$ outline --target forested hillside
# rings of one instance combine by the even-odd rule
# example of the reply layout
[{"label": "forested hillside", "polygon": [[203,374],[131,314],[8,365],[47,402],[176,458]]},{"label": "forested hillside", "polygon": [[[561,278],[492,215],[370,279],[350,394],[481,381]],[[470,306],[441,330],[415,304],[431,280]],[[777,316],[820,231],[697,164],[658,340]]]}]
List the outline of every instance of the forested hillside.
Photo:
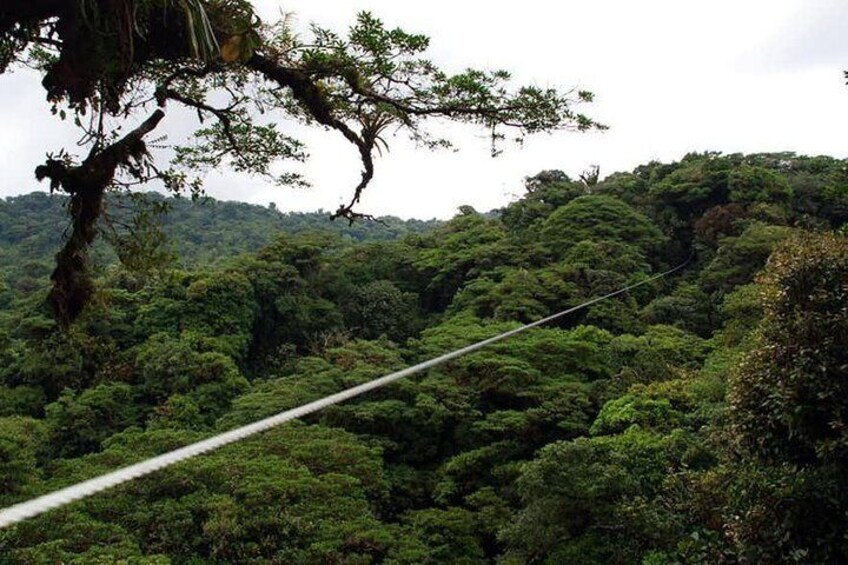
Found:
[{"label": "forested hillside", "polygon": [[[183,198],[165,198],[154,192],[129,198],[113,194],[107,200],[107,207],[111,212],[109,220],[102,222],[102,233],[113,244],[134,239],[145,241],[147,259],[155,258],[151,266],[166,265],[174,261],[186,267],[208,266],[246,252],[254,252],[269,244],[280,234],[297,234],[320,231],[336,234],[344,241],[389,240],[430,229],[441,223],[435,220],[404,220],[394,217],[383,217],[350,225],[347,221],[330,221],[330,214],[322,211],[309,213],[281,213],[275,209],[237,202],[219,201],[206,197],[194,201]],[[63,232],[55,227],[68,225],[67,196],[33,193],[0,200],[0,274],[10,286],[32,290],[55,266],[55,255],[61,244]],[[117,261],[114,249],[102,243],[94,249],[95,263],[102,268]]]},{"label": "forested hillside", "polygon": [[[308,418],[1,531],[0,553],[8,562],[35,563],[665,563],[819,563],[848,561],[848,431],[848,239],[848,161],[788,154],[726,155],[707,153],[611,175],[600,182],[575,181],[559,171],[545,171],[527,180],[525,197],[490,216],[464,206],[454,219],[417,234],[419,224],[396,224],[387,232],[349,236],[298,229],[279,234],[284,221],[273,212],[234,205],[174,209],[166,223],[174,245],[192,259],[141,270],[112,264],[99,271],[94,299],[68,331],[59,329],[46,303],[44,271],[33,272],[31,283],[4,286],[0,301],[0,506],[9,505],[295,406],[559,311],[690,260],[683,270],[535,330]],[[59,207],[47,196],[29,196],[0,203],[4,269],[49,257]]]}]

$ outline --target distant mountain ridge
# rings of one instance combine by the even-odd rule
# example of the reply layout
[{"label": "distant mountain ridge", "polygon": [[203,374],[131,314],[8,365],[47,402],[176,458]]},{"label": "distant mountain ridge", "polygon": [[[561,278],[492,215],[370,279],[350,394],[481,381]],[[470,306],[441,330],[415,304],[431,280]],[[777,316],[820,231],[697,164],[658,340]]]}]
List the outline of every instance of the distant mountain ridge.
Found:
[{"label": "distant mountain ridge", "polygon": [[[207,196],[197,201],[149,194],[151,201],[167,203],[169,211],[160,218],[163,233],[168,237],[167,245],[173,247],[180,262],[187,267],[209,264],[246,252],[253,252],[270,243],[281,233],[294,234],[318,231],[329,232],[349,241],[384,241],[396,239],[411,233],[421,233],[442,224],[440,220],[404,220],[391,216],[380,217],[375,221],[362,221],[350,225],[345,221],[331,221],[327,211],[282,213],[272,207],[229,201],[219,201]],[[9,281],[20,281],[24,286],[46,276],[52,267],[53,257],[61,245],[63,232],[55,227],[69,223],[65,206],[68,197],[38,192],[0,199],[0,273]],[[98,245],[93,253],[96,262],[114,261],[114,253],[104,245]]]}]

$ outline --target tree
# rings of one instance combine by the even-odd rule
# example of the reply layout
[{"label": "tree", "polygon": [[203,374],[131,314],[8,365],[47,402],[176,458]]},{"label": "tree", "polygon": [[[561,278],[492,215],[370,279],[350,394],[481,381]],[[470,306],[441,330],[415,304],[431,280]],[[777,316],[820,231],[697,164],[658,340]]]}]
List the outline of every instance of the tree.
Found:
[{"label": "tree", "polygon": [[793,195],[792,189],[786,178],[777,172],[763,168],[744,164],[729,174],[728,181],[729,197],[732,202],[764,202],[779,203],[789,200]]},{"label": "tree", "polygon": [[673,325],[692,332],[704,337],[709,337],[715,327],[715,320],[716,316],[715,307],[711,302],[710,297],[701,288],[694,284],[684,283],[675,288],[672,293],[655,299],[642,310],[641,316],[648,324],[664,324]]},{"label": "tree", "polygon": [[824,235],[793,239],[774,253],[761,280],[763,316],[754,347],[730,382],[731,429],[742,459],[742,471],[735,482],[735,507],[728,510],[730,530],[741,551],[753,561],[772,562],[802,559],[808,562],[843,562],[848,555],[844,536],[848,506],[846,491],[848,484],[848,436],[844,424],[848,411],[848,388],[846,382],[848,363],[848,241],[840,235]]},{"label": "tree", "polygon": [[37,463],[37,457],[43,446],[46,434],[42,422],[28,417],[0,417],[0,485],[2,485],[2,494],[0,500],[5,504],[26,485],[36,481],[39,474]]},{"label": "tree", "polygon": [[659,496],[668,469],[679,468],[685,446],[680,433],[661,435],[633,426],[621,435],[579,439],[568,442],[554,442],[540,450],[536,459],[524,466],[517,485],[525,507],[503,534],[510,545],[509,555],[514,562],[584,563],[638,563],[648,549],[662,547],[674,539],[674,524],[667,513],[657,513],[654,499]]},{"label": "tree", "polygon": [[131,386],[125,383],[109,383],[88,389],[76,396],[70,389],[66,389],[57,401],[46,407],[46,421],[49,427],[49,440],[56,450],[55,456],[64,457],[82,454],[98,450],[101,442],[113,434],[139,423],[139,415],[140,409]]},{"label": "tree", "polygon": [[[374,174],[374,153],[387,146],[383,135],[390,127],[405,130],[413,139],[429,147],[449,146],[448,140],[430,135],[421,125],[428,118],[441,118],[483,126],[491,132],[493,155],[509,129],[519,138],[531,133],[561,129],[585,130],[602,126],[575,110],[575,105],[592,100],[591,92],[525,86],[514,90],[508,88],[509,72],[472,70],[450,76],[423,57],[430,40],[425,36],[388,29],[374,16],[361,12],[346,38],[317,25],[305,40],[292,30],[287,19],[272,25],[261,24],[248,0],[10,0],[0,8],[0,72],[23,60],[41,70],[48,98],[60,118],[71,114],[85,132],[90,153],[80,162],[63,152],[52,156],[36,172],[38,179],[49,179],[51,188],[69,193],[73,229],[57,259],[51,299],[59,319],[66,324],[74,320],[89,300],[93,289],[86,270],[86,252],[96,235],[96,222],[104,216],[103,199],[106,191],[159,178],[171,189],[200,188],[185,170],[229,164],[233,169],[288,183],[299,180],[291,174],[273,176],[272,167],[279,159],[304,159],[303,144],[279,131],[276,121],[261,122],[257,113],[329,128],[340,134],[358,150],[364,168],[351,200],[333,215],[351,220],[363,215],[353,210]],[[203,124],[193,145],[178,147],[171,169],[158,169],[144,141],[158,127],[171,103],[195,109]],[[141,125],[120,137],[115,126],[125,117],[141,118]]]},{"label": "tree", "polygon": [[[90,501],[68,512],[46,514],[17,528],[0,531],[0,542],[5,560],[13,562],[169,563],[187,558],[196,562],[361,563],[392,561],[391,554],[425,551],[397,526],[379,522],[372,502],[385,497],[387,489],[378,448],[368,446],[344,430],[297,424],[274,430],[253,441],[228,448],[193,462],[191,467],[171,467],[152,480],[143,479]],[[184,431],[162,430],[142,432],[135,430],[114,436],[103,453],[59,463],[55,474],[67,482],[185,444],[201,436]],[[4,448],[9,423],[0,420],[0,449]],[[409,558],[398,562],[418,562],[422,559]],[[26,423],[10,422],[22,428]]]},{"label": "tree", "polygon": [[794,231],[790,228],[754,222],[737,237],[724,238],[712,261],[702,270],[700,277],[702,286],[708,290],[729,292],[738,286],[750,283],[763,266],[775,247],[782,241],[791,236]]},{"label": "tree", "polygon": [[447,307],[466,281],[511,261],[515,253],[508,240],[508,233],[500,221],[487,219],[479,213],[466,210],[467,213],[458,215],[417,242],[417,252],[412,265],[424,273],[429,280],[426,290],[422,294],[422,303],[428,311],[440,311]]},{"label": "tree", "polygon": [[583,184],[574,181],[561,171],[557,170],[546,170],[525,179],[526,194],[518,201],[513,203],[501,211],[501,218],[505,225],[514,231],[524,230],[536,221],[548,216],[556,209],[574,199],[587,193],[587,187]]},{"label": "tree", "polygon": [[762,303],[764,314],[758,348],[750,355],[742,370],[734,379],[731,398],[737,431],[751,449],[765,458],[775,457],[801,464],[817,461],[848,462],[848,437],[841,423],[848,415],[848,392],[845,381],[848,356],[848,315],[845,308],[848,276],[848,242],[841,236],[821,236],[791,241],[774,254],[762,282]]},{"label": "tree", "polygon": [[557,258],[560,258],[574,246],[584,240],[594,241],[607,240],[626,243],[635,247],[647,255],[660,249],[665,242],[663,236],[648,218],[616,198],[603,195],[586,195],[573,200],[550,215],[541,226],[541,236],[544,244],[548,246]]},{"label": "tree", "polygon": [[350,325],[359,329],[362,336],[368,339],[375,339],[383,335],[393,340],[401,342],[414,333],[417,315],[417,295],[410,293],[402,293],[391,281],[383,280],[376,280],[356,289],[350,299],[350,303],[346,308]]},{"label": "tree", "polygon": [[[656,257],[655,245],[681,253],[670,233],[696,240],[699,256],[678,273],[304,419],[0,532],[0,554],[10,562],[127,563],[294,562],[782,563],[846,561],[845,237],[813,235],[794,241],[804,228],[833,226],[835,211],[791,181],[783,218],[761,217],[757,202],[733,203],[717,189],[737,172],[812,175],[808,186],[823,191],[844,164],[782,155],[730,156],[715,162],[717,192],[676,231],[677,189],[696,199],[700,184],[673,172],[711,158],[689,157],[682,164],[641,166],[636,172],[603,181],[588,196],[558,173],[539,174],[530,205],[518,204],[515,223],[463,208],[456,219],[399,241],[362,244],[325,234],[304,233],[317,222],[297,219],[300,228],[268,245],[247,206],[195,207],[195,221],[179,223],[205,251],[222,250],[215,262],[194,255],[199,267],[134,273],[110,266],[98,282],[98,299],[64,332],[48,316],[42,297],[14,292],[0,310],[0,497],[8,505],[330,395],[519,326],[519,319],[534,319],[644,279],[674,253]],[[37,197],[0,205],[0,252],[19,264],[45,256],[43,232],[55,222],[59,199]],[[237,256],[219,246],[228,228],[205,215],[223,215],[253,253]],[[660,196],[651,191],[663,182],[668,193]]]},{"label": "tree", "polygon": [[185,335],[186,339],[178,340],[164,334],[156,334],[138,348],[135,365],[135,372],[145,399],[152,404],[158,405],[159,415],[163,420],[178,419],[181,414],[190,414],[193,420],[194,409],[185,405],[192,402],[203,416],[201,421],[211,425],[229,407],[230,401],[248,388],[248,383],[230,358],[218,352],[198,352],[190,340],[194,335]]}]

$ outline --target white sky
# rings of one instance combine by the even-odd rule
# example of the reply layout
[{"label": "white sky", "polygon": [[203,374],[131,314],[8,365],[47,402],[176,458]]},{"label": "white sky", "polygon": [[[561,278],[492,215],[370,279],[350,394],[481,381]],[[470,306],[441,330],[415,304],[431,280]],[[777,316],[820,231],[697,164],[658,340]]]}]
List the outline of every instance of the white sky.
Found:
[{"label": "white sky", "polygon": [[[457,71],[469,66],[512,70],[516,82],[568,88],[575,86],[595,91],[597,101],[583,110],[611,127],[602,134],[557,133],[530,138],[523,148],[510,148],[499,158],[491,159],[485,133],[461,127],[451,134],[460,151],[434,153],[414,147],[399,136],[387,156],[378,159],[376,177],[364,196],[361,211],[405,217],[451,217],[459,205],[470,204],[482,211],[504,205],[523,191],[523,178],[545,169],[560,169],[574,176],[593,164],[600,164],[602,176],[653,160],[677,160],[689,151],[755,152],[782,151],[848,157],[848,92],[841,71],[848,68],[848,3],[843,0],[641,0],[544,1],[496,2],[484,0],[409,2],[394,0],[253,0],[267,20],[283,9],[294,12],[299,27],[313,21],[344,31],[359,10],[370,10],[390,25],[431,36],[431,58],[446,69]],[[74,130],[50,116],[37,75],[23,72],[0,77],[0,172],[0,196],[47,189],[34,181],[32,172],[47,151],[74,145]],[[274,201],[281,210],[333,210],[349,197],[361,171],[355,150],[333,132],[314,131],[306,133],[312,159],[301,169],[314,184],[311,190],[272,187],[260,180],[230,173],[212,174],[207,180],[207,192],[217,198],[265,204]],[[189,116],[170,114],[171,131],[185,130]]]}]

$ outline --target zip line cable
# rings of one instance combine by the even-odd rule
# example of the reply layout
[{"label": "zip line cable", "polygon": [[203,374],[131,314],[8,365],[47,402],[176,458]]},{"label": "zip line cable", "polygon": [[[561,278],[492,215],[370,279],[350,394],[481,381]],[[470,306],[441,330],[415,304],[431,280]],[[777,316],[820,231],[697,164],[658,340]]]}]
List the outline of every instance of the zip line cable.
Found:
[{"label": "zip line cable", "polygon": [[531,323],[429,360],[298,407],[166,453],[24,502],[0,510],[0,528],[4,528],[49,511],[93,495],[102,491],[149,474],[177,463],[244,439],[277,426],[382,387],[401,379],[437,366],[525,331],[542,325],[671,274],[681,269],[691,261],[691,257],[675,268],[664,272]]}]

